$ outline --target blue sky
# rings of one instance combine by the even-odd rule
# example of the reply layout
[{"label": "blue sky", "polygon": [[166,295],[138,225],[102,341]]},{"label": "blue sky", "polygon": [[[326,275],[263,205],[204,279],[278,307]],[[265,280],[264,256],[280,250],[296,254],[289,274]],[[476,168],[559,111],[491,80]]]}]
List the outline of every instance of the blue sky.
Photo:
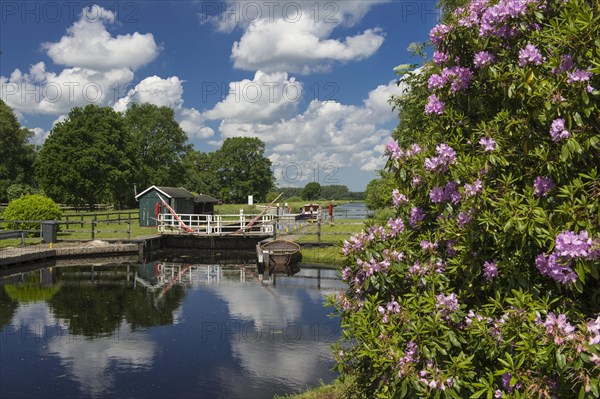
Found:
[{"label": "blue sky", "polygon": [[14,109],[22,125],[34,131],[34,143],[42,144],[56,121],[62,121],[72,107],[94,103],[124,111],[132,101],[149,102],[174,108],[177,119],[197,150],[214,152],[228,136],[257,136],[266,143],[266,154],[272,162],[279,186],[303,186],[311,180],[324,184],[345,184],[352,190],[361,191],[384,165],[383,148],[398,120],[385,100],[398,91],[393,68],[399,64],[419,62],[406,51],[411,42],[423,42],[438,19],[434,1],[293,1],[289,0],[239,1],[145,1],[80,2],[76,1],[0,1],[0,97]]}]

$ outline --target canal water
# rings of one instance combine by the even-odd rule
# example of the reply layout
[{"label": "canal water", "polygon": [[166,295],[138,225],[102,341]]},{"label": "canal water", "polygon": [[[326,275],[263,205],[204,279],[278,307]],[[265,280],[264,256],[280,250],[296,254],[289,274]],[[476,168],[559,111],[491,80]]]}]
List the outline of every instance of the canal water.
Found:
[{"label": "canal water", "polygon": [[339,320],[328,317],[332,309],[324,306],[324,297],[344,288],[335,270],[304,267],[293,277],[278,276],[268,284],[259,280],[254,265],[197,264],[155,261],[143,264],[98,265],[59,267],[55,266],[0,278],[0,398],[105,398],[272,398],[274,394],[298,392],[335,378],[330,345],[340,337]]}]

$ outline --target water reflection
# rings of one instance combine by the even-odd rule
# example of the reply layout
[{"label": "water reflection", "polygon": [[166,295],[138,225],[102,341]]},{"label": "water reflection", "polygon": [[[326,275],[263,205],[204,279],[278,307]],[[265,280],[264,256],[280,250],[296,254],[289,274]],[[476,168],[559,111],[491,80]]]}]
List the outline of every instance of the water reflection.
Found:
[{"label": "water reflection", "polygon": [[323,308],[323,294],[342,288],[333,271],[303,270],[295,277],[279,277],[267,284],[258,279],[255,268],[247,265],[203,265],[168,262],[152,262],[141,265],[125,265],[57,267],[0,278],[0,397],[152,397],[261,398],[301,390],[334,377],[329,346],[339,335],[338,324],[325,316],[331,310]]}]

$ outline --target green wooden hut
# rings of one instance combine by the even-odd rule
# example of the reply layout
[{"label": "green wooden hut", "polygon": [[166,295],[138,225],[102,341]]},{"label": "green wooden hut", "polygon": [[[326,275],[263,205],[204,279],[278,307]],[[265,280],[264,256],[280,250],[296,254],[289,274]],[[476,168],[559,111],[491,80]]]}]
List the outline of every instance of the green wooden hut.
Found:
[{"label": "green wooden hut", "polygon": [[158,196],[162,197],[177,214],[194,214],[195,200],[195,195],[190,192],[186,189],[181,187],[167,187],[151,186],[137,195],[135,198],[139,203],[139,225],[142,227],[156,226],[156,221],[157,213],[169,213]]}]

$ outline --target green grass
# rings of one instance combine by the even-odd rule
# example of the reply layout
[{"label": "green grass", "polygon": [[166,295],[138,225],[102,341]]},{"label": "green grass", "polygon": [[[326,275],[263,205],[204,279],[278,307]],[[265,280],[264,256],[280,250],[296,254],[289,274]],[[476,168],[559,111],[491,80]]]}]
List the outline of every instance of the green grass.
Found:
[{"label": "green grass", "polygon": [[[68,213],[69,226],[61,222],[57,236],[58,240],[91,240],[92,236],[91,232],[92,222],[95,217],[97,222],[95,228],[94,239],[118,239],[125,240],[128,238],[127,229],[128,229],[127,222],[129,216],[127,213],[131,212],[130,239],[138,237],[157,234],[157,227],[140,227],[136,209],[135,210],[121,211],[121,219],[119,224],[118,210],[109,212],[108,219],[104,212],[80,212],[76,213],[72,212]],[[5,240],[0,240],[0,248],[17,246],[21,244],[21,239],[9,239]],[[33,245],[41,243],[41,237],[26,237],[26,245]],[[63,214],[62,222],[67,220],[67,214]],[[0,225],[0,229],[4,227]]]},{"label": "green grass", "polygon": [[336,245],[332,246],[324,247],[317,247],[305,248],[301,250],[302,256],[302,262],[309,263],[322,263],[334,265],[339,265],[343,264],[345,257],[342,255],[340,247]]},{"label": "green grass", "polygon": [[[364,228],[364,222],[360,220],[342,219],[344,220],[337,220],[332,224],[327,221],[321,223],[321,236],[320,238],[321,242],[334,243],[338,243],[346,239],[350,236],[359,232]],[[317,242],[319,238],[318,235],[318,231],[319,227],[317,223],[310,223],[295,231],[294,230],[294,235],[302,234],[295,241],[300,243],[305,242]]]},{"label": "green grass", "polygon": [[318,387],[303,393],[283,396],[275,395],[274,399],[339,399],[344,398],[352,382],[349,379],[343,382],[338,379],[329,384],[322,384]]}]

